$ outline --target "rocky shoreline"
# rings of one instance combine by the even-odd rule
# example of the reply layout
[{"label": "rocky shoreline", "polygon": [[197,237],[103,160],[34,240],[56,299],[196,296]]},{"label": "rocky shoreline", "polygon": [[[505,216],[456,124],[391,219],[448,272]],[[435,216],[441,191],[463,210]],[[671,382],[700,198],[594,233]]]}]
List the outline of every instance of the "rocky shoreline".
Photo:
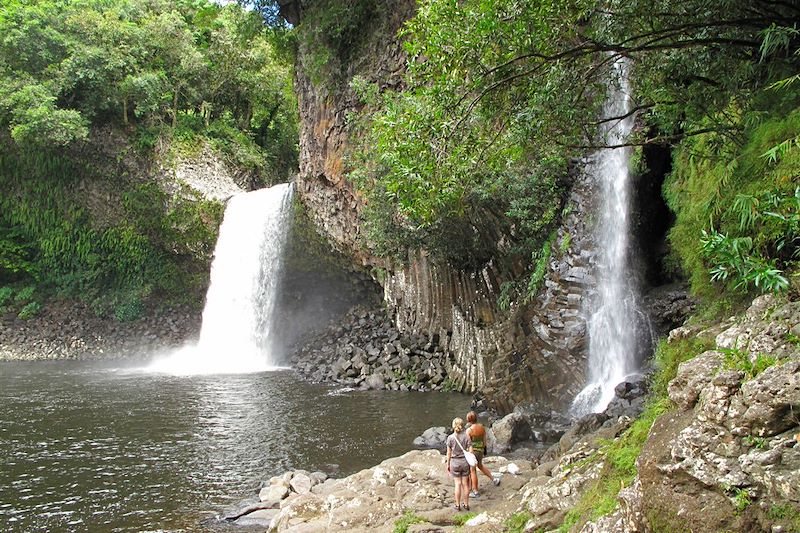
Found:
[{"label": "rocky shoreline", "polygon": [[454,385],[448,378],[448,371],[453,361],[439,346],[438,336],[427,338],[421,335],[410,335],[402,333],[395,327],[384,308],[372,308],[356,307],[326,329],[304,341],[302,345],[296,348],[290,359],[292,367],[304,378],[314,383],[334,383],[349,387],[379,390],[410,391],[446,391],[454,389]]},{"label": "rocky shoreline", "polygon": [[182,306],[149,310],[143,318],[129,322],[120,322],[113,317],[98,317],[83,303],[54,302],[44,306],[38,316],[25,320],[20,319],[13,313],[0,317],[0,361],[20,360],[25,361],[63,359],[114,359],[140,356],[180,346],[198,336],[201,317],[199,311]]},{"label": "rocky shoreline", "polygon": [[[608,409],[573,420],[522,406],[489,426],[487,467],[502,476],[498,488],[481,479],[481,497],[472,500],[469,514],[452,510],[453,485],[445,470],[441,449],[447,428],[430,428],[413,443],[434,450],[414,450],[342,479],[328,479],[324,474],[292,471],[265,482],[256,503],[226,518],[235,525],[251,525],[277,532],[302,533],[321,531],[392,532],[402,525],[408,533],[466,531],[485,532],[559,530],[587,533],[618,533],[640,531],[764,531],[780,533],[800,530],[800,495],[796,481],[800,466],[800,349],[800,303],[765,296],[755,299],[746,313],[709,327],[684,326],[671,331],[668,341],[673,345],[687,338],[702,338],[715,347],[681,363],[669,385],[663,409],[648,425],[643,444],[635,452],[635,475],[629,483],[617,480],[611,508],[599,513],[596,504],[586,504],[603,485],[613,462],[610,447],[625,445],[647,405],[648,379],[620,384]],[[592,505],[581,514],[580,505]]]}]

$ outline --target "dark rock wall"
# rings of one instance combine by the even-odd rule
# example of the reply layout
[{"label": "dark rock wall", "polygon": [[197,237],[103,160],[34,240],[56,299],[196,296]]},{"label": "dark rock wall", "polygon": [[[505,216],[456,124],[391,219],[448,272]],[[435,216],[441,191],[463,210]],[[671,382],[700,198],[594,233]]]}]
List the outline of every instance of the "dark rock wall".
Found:
[{"label": "dark rock wall", "polygon": [[[344,161],[348,148],[347,114],[360,110],[360,101],[348,84],[354,75],[360,75],[370,82],[379,84],[381,88],[399,86],[404,71],[405,59],[400,40],[395,37],[402,24],[412,16],[416,5],[415,0],[384,0],[381,4],[377,19],[369,21],[369,28],[365,28],[362,47],[334,78],[325,84],[314,83],[307,71],[311,69],[304,64],[312,60],[313,50],[307,50],[301,39],[296,80],[300,118],[300,171],[297,190],[318,228],[327,235],[336,248],[356,258],[363,265],[376,261],[363,254],[359,246],[360,232],[359,212],[363,201],[344,175]],[[304,12],[313,1],[294,3],[283,8],[299,10],[301,25]]]},{"label": "dark rock wall", "polygon": [[[399,328],[436,336],[441,346],[454,356],[448,374],[464,391],[478,391],[486,406],[507,413],[517,404],[531,402],[554,408],[564,408],[582,386],[585,361],[586,328],[581,309],[593,283],[590,271],[594,254],[590,228],[584,213],[592,211],[593,183],[587,176],[578,176],[567,200],[563,223],[557,231],[548,270],[538,295],[529,303],[513,303],[508,311],[501,311],[498,304],[502,284],[510,279],[492,263],[477,273],[462,272],[435,265],[423,254],[416,254],[406,268],[389,274],[384,285],[385,299],[395,311]],[[561,242],[570,242],[563,250]]]}]

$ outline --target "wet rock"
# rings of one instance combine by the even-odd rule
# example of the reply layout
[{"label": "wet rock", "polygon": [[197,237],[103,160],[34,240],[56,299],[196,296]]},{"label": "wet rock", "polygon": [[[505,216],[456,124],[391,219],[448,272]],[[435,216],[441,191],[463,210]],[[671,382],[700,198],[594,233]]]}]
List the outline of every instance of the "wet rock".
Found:
[{"label": "wet rock", "polygon": [[602,413],[590,413],[577,420],[565,433],[561,438],[557,446],[561,453],[563,453],[572,448],[574,444],[580,440],[584,436],[601,428],[605,422],[609,419],[608,416]]},{"label": "wet rock", "polygon": [[615,388],[615,396],[604,411],[604,414],[610,419],[616,419],[622,416],[632,418],[636,418],[643,410],[647,392],[648,392],[647,379],[642,375],[639,379],[618,384]]},{"label": "wet rock", "polygon": [[146,309],[142,318],[129,322],[119,322],[115,317],[99,317],[83,303],[61,301],[47,303],[37,316],[24,321],[11,314],[0,317],[0,360],[107,359],[112,359],[143,356],[177,347],[196,338],[199,332],[200,312],[182,306]]},{"label": "wet rock", "polygon": [[424,349],[432,344],[429,338],[417,335],[400,336],[390,325],[390,319],[382,308],[368,312],[358,307],[353,309],[337,323],[332,325],[325,331],[309,339],[292,353],[291,362],[301,376],[315,382],[330,382],[372,390],[392,390],[411,391],[435,389],[440,390],[446,378],[448,363],[448,355],[440,351],[428,352]]},{"label": "wet rock", "polygon": [[370,390],[381,390],[385,388],[385,384],[384,380],[380,375],[376,374],[370,374],[366,379],[364,383],[365,387]]},{"label": "wet rock", "polygon": [[686,319],[694,310],[696,306],[696,299],[688,295],[688,286],[677,284],[672,284],[655,288],[646,293],[643,298],[644,307],[646,308],[651,319],[651,323],[657,335],[661,336],[683,325]]}]

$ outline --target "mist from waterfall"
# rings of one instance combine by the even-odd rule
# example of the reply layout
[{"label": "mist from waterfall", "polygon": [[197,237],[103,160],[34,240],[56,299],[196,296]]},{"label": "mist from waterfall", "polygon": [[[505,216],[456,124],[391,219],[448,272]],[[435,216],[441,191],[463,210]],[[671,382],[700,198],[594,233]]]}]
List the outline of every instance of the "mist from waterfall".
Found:
[{"label": "mist from waterfall", "polygon": [[[596,292],[586,309],[589,344],[587,385],[573,401],[572,412],[577,415],[603,411],[613,398],[615,386],[638,371],[642,332],[646,320],[639,307],[637,277],[632,266],[630,235],[631,228],[630,177],[629,167],[631,147],[603,148],[593,155],[587,170],[597,180],[601,197],[596,223],[595,237],[598,249],[595,277],[597,281]],[[602,138],[609,147],[624,144],[633,127],[634,120],[631,103],[627,60],[620,59],[615,62],[603,111]]]},{"label": "mist from waterfall", "polygon": [[273,356],[270,338],[278,284],[282,268],[283,251],[290,221],[292,189],[291,184],[280,184],[267,189],[238,194],[229,200],[220,229],[210,273],[210,280],[198,344],[187,346],[150,365],[147,370],[180,375],[257,372],[275,368],[276,362]]}]

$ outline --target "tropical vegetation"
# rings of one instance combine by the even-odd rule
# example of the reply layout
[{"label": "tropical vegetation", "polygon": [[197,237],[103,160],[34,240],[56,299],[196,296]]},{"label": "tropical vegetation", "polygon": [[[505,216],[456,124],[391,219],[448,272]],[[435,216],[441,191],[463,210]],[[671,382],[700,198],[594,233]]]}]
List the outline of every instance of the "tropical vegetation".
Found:
[{"label": "tropical vegetation", "polygon": [[222,6],[205,0],[80,0],[5,1],[0,16],[0,219],[0,286],[36,286],[38,293],[85,299],[100,315],[111,311],[122,317],[136,316],[150,295],[179,300],[203,287],[223,207],[182,186],[168,193],[159,183],[160,169],[208,150],[256,185],[282,181],[296,168],[298,127],[292,84],[292,55],[286,52],[286,28],[266,26],[260,16],[235,4]]}]

